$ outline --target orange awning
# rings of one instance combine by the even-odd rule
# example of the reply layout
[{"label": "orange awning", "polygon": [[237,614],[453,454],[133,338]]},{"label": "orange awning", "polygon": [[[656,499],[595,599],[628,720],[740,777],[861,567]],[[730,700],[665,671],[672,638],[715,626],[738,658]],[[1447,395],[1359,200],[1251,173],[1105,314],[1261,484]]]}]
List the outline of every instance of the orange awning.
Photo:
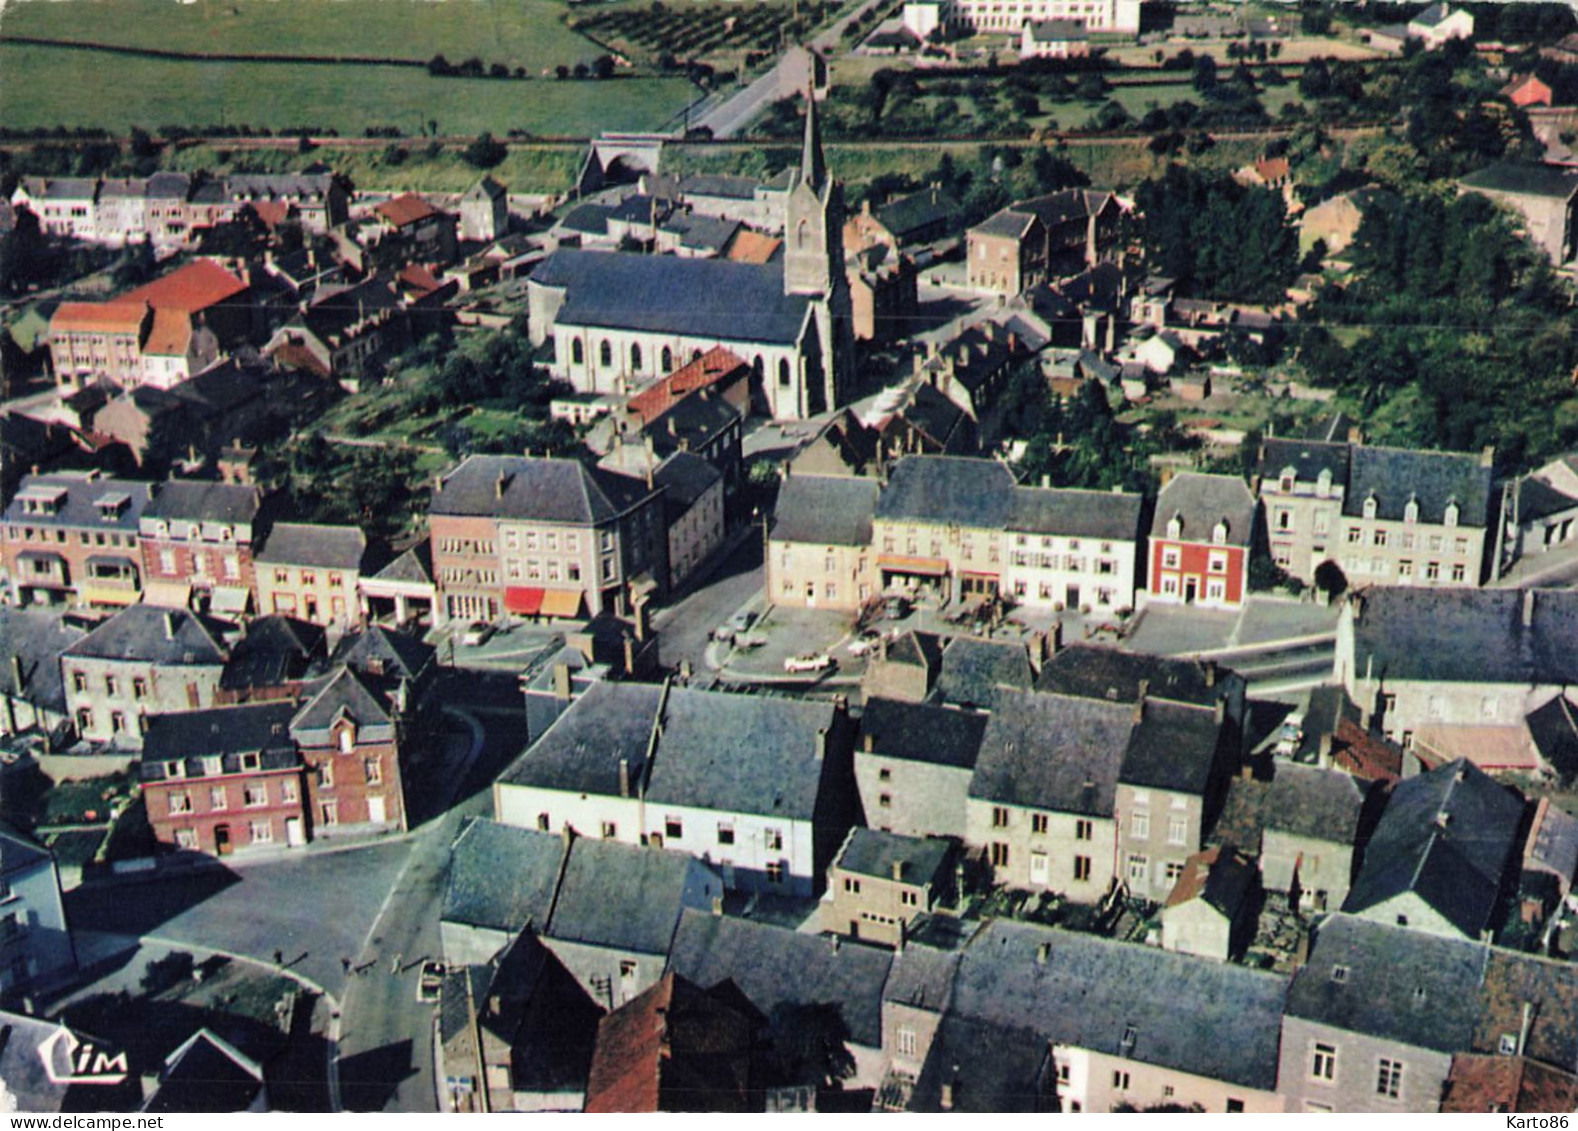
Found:
[{"label": "orange awning", "polygon": [[544,588],[532,587],[507,587],[504,596],[504,607],[507,612],[525,615],[536,615],[542,609],[545,592]]},{"label": "orange awning", "polygon": [[581,613],[583,594],[578,590],[548,589],[545,593],[541,608],[544,615],[552,617],[571,618],[578,617]]},{"label": "orange awning", "polygon": [[942,576],[948,574],[948,564],[946,560],[917,557],[886,555],[879,555],[878,562],[880,568],[902,572]]}]

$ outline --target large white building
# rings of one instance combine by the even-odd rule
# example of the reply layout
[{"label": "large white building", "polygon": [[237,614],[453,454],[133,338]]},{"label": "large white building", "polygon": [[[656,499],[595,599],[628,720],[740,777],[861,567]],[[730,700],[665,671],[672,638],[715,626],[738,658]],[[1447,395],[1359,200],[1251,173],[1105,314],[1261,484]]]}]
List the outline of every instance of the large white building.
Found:
[{"label": "large white building", "polygon": [[1141,0],[916,0],[905,5],[903,16],[905,26],[923,40],[939,25],[949,33],[986,32],[1005,32],[1018,35],[1024,26],[1051,20],[1073,21],[1083,24],[1087,32],[1133,34],[1139,32]]},{"label": "large white building", "polygon": [[827,172],[814,105],[808,104],[801,166],[791,179],[784,208],[785,251],[781,261],[761,265],[712,259],[561,249],[545,260],[528,281],[532,344],[555,343],[550,372],[583,394],[631,393],[720,345],[748,361],[754,370],[753,401],[778,419],[801,419],[837,406],[853,377],[853,329],[842,242],[842,192]]}]

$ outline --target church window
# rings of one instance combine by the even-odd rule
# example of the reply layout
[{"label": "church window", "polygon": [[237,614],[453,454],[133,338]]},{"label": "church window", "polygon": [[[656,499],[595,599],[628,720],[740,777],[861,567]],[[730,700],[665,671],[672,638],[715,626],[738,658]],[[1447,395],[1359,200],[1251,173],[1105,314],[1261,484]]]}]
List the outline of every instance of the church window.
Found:
[{"label": "church window", "polygon": [[631,347],[630,360],[631,369],[638,372],[642,367],[642,352],[639,344],[633,343]]},{"label": "church window", "polygon": [[790,365],[787,359],[780,359],[778,366],[778,381],[781,386],[788,386],[791,382],[791,372]]},{"label": "church window", "polygon": [[604,367],[610,367],[612,364],[612,351],[610,342],[606,339],[600,343],[599,355],[600,359],[600,365]]},{"label": "church window", "polygon": [[663,347],[661,354],[661,367],[664,373],[671,372],[673,365],[672,350],[668,347]]},{"label": "church window", "polygon": [[584,363],[584,351],[582,341],[575,338],[572,342],[572,363],[576,365],[580,365]]},{"label": "church window", "polygon": [[807,221],[802,219],[799,223],[796,230],[796,247],[799,249],[805,249],[808,245],[809,226]]}]

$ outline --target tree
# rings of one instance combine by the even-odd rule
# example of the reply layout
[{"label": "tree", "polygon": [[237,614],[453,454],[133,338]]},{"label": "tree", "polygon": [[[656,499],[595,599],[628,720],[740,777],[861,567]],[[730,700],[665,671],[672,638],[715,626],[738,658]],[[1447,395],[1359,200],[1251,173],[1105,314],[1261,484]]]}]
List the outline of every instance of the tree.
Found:
[{"label": "tree", "polygon": [[463,155],[467,163],[478,169],[487,169],[495,167],[503,161],[508,154],[507,146],[493,137],[492,133],[484,132],[468,145]]},{"label": "tree", "polygon": [[843,1080],[855,1075],[855,1061],[847,1046],[849,1031],[837,1004],[782,1002],[769,1015],[768,1040],[768,1060],[773,1078],[782,1084],[826,1088],[840,1088]]},{"label": "tree", "polygon": [[592,69],[594,77],[600,80],[608,79],[613,75],[615,66],[613,58],[609,55],[605,54],[597,57],[592,64]]},{"label": "tree", "polygon": [[1191,84],[1194,90],[1202,94],[1208,94],[1216,88],[1218,80],[1217,75],[1217,66],[1213,57],[1209,55],[1201,55],[1195,59],[1193,69]]}]

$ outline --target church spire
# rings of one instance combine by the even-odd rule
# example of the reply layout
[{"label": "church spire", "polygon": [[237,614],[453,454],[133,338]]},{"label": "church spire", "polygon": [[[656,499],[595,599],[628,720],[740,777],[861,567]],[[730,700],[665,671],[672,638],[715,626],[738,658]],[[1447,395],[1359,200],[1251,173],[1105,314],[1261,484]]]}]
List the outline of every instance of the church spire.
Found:
[{"label": "church spire", "polygon": [[813,86],[808,85],[806,92],[807,105],[801,165],[801,180],[820,195],[827,179],[827,173],[816,112],[816,104]]}]

